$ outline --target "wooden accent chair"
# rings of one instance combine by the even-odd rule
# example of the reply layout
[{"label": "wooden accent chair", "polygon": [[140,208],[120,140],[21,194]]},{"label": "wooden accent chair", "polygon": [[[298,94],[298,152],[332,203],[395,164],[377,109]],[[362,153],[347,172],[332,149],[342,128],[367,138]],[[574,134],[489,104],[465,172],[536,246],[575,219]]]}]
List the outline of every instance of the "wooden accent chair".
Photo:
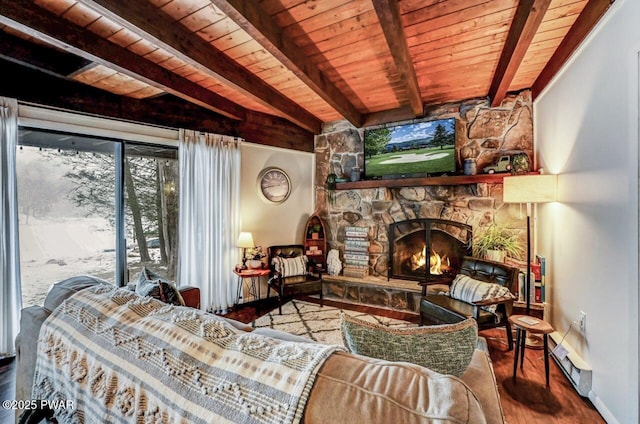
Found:
[{"label": "wooden accent chair", "polygon": [[[451,297],[449,293],[436,293],[423,296],[420,303],[420,325],[426,322],[434,324],[456,323],[470,317],[477,321],[479,330],[498,327],[506,327],[508,342],[508,349],[513,350],[513,336],[508,318],[512,311],[512,306],[517,291],[519,270],[501,263],[470,257],[464,257],[459,274],[468,276],[475,280],[488,283],[494,283],[507,288],[514,296],[505,296],[481,300],[470,303],[456,298]],[[482,308],[492,305],[496,305],[495,314]]]},{"label": "wooden accent chair", "polygon": [[286,299],[301,295],[320,294],[321,307],[323,303],[322,290],[322,268],[306,257],[303,245],[276,245],[269,247],[267,252],[270,271],[268,282],[267,299],[269,298],[270,292],[272,289],[278,294],[279,313],[282,314],[282,305]]}]

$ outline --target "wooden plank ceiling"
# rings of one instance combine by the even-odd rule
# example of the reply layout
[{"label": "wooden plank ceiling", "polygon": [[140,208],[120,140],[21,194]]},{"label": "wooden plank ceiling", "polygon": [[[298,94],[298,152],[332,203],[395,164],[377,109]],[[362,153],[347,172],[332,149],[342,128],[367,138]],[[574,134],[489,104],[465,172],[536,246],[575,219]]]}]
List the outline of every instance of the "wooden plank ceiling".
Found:
[{"label": "wooden plank ceiling", "polygon": [[[234,120],[244,120],[251,112],[283,118],[311,133],[320,133],[323,123],[345,119],[357,127],[424,116],[424,106],[488,96],[493,105],[499,105],[507,92],[532,88],[534,96],[542,90],[610,6],[611,0],[36,0],[0,3],[0,20],[4,33],[33,45],[39,54],[4,45],[0,54],[5,59],[23,63],[122,96],[138,99],[151,99],[169,93]],[[56,49],[61,54],[55,64],[41,55],[45,49]]]}]

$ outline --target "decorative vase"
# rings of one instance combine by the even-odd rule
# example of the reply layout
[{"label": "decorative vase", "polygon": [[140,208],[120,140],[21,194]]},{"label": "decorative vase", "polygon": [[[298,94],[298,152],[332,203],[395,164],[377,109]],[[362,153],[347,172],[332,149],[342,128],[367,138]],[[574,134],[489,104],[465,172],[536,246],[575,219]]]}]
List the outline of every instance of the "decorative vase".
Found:
[{"label": "decorative vase", "polygon": [[261,260],[249,259],[251,260],[247,260],[247,266],[252,269],[258,269],[262,268],[262,262]]},{"label": "decorative vase", "polygon": [[335,195],[336,183],[337,175],[334,173],[330,173],[327,177],[325,185],[326,189],[327,196],[330,204],[333,204],[335,199]]},{"label": "decorative vase", "polygon": [[499,262],[503,263],[504,261],[505,256],[505,252],[500,250],[487,250],[485,255],[485,259],[497,262]]},{"label": "decorative vase", "polygon": [[464,174],[467,175],[476,175],[477,173],[477,164],[476,159],[472,158],[468,158],[464,160]]}]

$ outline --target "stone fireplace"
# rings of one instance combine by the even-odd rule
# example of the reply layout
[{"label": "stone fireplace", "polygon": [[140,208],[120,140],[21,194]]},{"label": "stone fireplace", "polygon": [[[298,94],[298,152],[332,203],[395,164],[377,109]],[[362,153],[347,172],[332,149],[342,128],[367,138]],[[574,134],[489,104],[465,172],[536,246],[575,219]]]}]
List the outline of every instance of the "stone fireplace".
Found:
[{"label": "stone fireplace", "polygon": [[[502,183],[479,182],[457,185],[385,186],[337,190],[329,196],[325,182],[329,173],[347,177],[356,169],[362,169],[364,162],[362,129],[354,128],[344,120],[325,127],[323,134],[316,137],[316,211],[326,220],[328,249],[337,249],[342,259],[344,252],[345,229],[350,226],[368,227],[369,231],[369,277],[348,287],[336,285],[335,292],[343,291],[341,298],[348,301],[416,310],[415,298],[390,289],[391,283],[417,290],[418,299],[421,292],[417,282],[433,276],[421,269],[407,270],[405,265],[393,266],[393,256],[400,256],[401,263],[408,261],[407,253],[399,253],[400,249],[414,251],[420,241],[424,243],[425,222],[434,228],[427,237],[437,251],[440,244],[451,242],[453,246],[438,253],[449,257],[450,266],[455,267],[458,254],[462,251],[470,253],[467,242],[474,232],[493,223],[499,223],[519,232],[524,243],[526,236],[526,221],[518,205],[505,204],[502,200]],[[435,119],[456,116],[456,159],[460,170],[465,158],[476,157],[479,173],[484,166],[494,162],[504,152],[521,150],[533,157],[533,137],[531,96],[529,90],[508,96],[499,107],[491,107],[485,98],[432,107],[427,110],[426,116]],[[396,235],[390,234],[390,228],[405,228],[396,223],[411,222],[412,231]],[[463,225],[450,226],[441,222],[455,222]],[[393,239],[398,239],[401,247],[393,246]],[[445,271],[445,278],[454,271]]]},{"label": "stone fireplace", "polygon": [[428,283],[443,282],[450,282],[458,272],[463,256],[471,254],[472,234],[472,227],[466,224],[448,220],[423,218],[396,222],[389,225],[389,279],[394,278],[404,279]]}]

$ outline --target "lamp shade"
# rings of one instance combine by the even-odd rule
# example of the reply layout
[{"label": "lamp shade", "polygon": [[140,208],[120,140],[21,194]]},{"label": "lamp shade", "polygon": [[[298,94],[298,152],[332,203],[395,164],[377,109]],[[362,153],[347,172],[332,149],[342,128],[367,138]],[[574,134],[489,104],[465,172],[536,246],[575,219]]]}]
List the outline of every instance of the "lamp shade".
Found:
[{"label": "lamp shade", "polygon": [[534,175],[528,175],[508,176],[503,179],[503,201],[506,203],[538,203],[553,202],[557,200],[557,175],[538,174]]},{"label": "lamp shade", "polygon": [[246,248],[252,248],[255,246],[251,232],[241,232],[239,235],[237,242],[237,247]]}]

